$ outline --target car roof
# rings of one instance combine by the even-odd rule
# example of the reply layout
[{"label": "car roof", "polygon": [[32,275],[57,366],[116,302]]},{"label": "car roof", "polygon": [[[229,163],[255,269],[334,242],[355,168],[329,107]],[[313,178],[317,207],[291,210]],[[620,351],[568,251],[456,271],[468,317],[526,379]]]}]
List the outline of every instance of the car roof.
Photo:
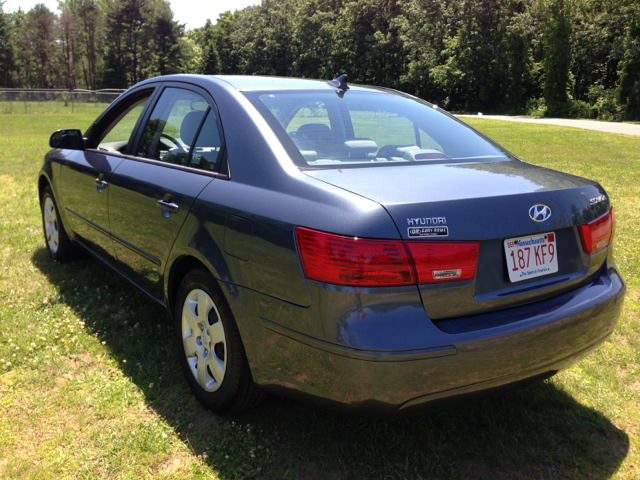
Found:
[{"label": "car roof", "polygon": [[[241,91],[258,91],[263,90],[267,91],[274,90],[331,90],[335,89],[324,80],[319,80],[285,77],[249,76],[216,75],[215,78],[222,79]],[[371,89],[358,85],[349,85],[350,89],[363,90],[367,90]]]},{"label": "car roof", "polygon": [[[328,85],[326,80],[318,80],[287,77],[258,76],[250,75],[205,75],[183,74],[176,74],[148,79],[139,83],[139,85],[160,81],[184,81],[201,85],[208,80],[214,79],[225,82],[239,91],[263,91],[286,90],[334,90],[334,87]],[[349,84],[349,88],[353,90],[368,91],[379,91],[386,90],[378,87]]]}]

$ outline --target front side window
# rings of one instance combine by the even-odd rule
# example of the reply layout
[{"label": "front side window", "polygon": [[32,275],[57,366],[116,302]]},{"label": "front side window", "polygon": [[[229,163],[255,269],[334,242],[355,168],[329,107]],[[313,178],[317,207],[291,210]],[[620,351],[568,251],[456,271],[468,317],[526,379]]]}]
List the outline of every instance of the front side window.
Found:
[{"label": "front side window", "polygon": [[98,149],[114,153],[124,153],[128,145],[135,127],[152,92],[147,92],[139,97],[123,109],[98,135]]},{"label": "front side window", "polygon": [[190,91],[177,88],[167,88],[163,92],[143,130],[142,136],[138,148],[137,156],[182,165],[187,165],[190,151],[195,142],[196,136],[203,120],[209,109],[207,101],[200,95]]},{"label": "front side window", "polygon": [[249,92],[245,94],[274,129],[286,134],[302,156],[301,167],[339,168],[343,166],[364,166],[425,163],[452,163],[507,160],[504,152],[469,128],[423,102],[397,95],[352,89],[340,97],[336,92],[327,90],[290,92]]}]

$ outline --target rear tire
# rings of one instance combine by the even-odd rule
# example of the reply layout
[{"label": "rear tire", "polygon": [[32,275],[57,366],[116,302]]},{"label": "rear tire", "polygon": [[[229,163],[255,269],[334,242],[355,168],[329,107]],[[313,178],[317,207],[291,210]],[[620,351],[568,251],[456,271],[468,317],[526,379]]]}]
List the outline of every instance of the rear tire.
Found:
[{"label": "rear tire", "polygon": [[212,274],[203,268],[195,268],[186,274],[179,288],[175,310],[175,331],[177,346],[180,356],[180,362],[189,385],[198,400],[209,409],[220,414],[240,411],[253,407],[264,398],[265,394],[257,389],[253,381],[243,345],[234,317]]},{"label": "rear tire", "polygon": [[50,186],[46,186],[43,192],[41,202],[41,209],[45,242],[50,257],[55,261],[64,262],[71,260],[74,255],[74,246],[67,234],[60,216],[57,204]]}]

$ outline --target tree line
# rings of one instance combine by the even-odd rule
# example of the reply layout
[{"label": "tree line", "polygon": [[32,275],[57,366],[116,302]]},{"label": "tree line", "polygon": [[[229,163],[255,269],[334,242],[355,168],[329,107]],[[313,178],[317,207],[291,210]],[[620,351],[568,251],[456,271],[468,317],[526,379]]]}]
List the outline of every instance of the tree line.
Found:
[{"label": "tree line", "polygon": [[39,3],[27,12],[20,9],[12,13],[4,13],[0,0],[0,87],[88,89],[107,88],[125,88],[143,79],[164,74],[188,71],[193,67],[181,53],[191,51],[185,44],[184,27],[175,21],[167,0],[60,0],[57,14]]},{"label": "tree line", "polygon": [[4,13],[0,7],[0,86],[57,88],[125,88],[145,78],[174,73],[257,74],[329,79],[346,72],[351,82],[387,86],[419,96],[451,110],[524,113],[612,119],[640,119],[640,3],[636,0],[263,0],[261,5],[221,14],[214,25],[210,20],[201,28],[187,30],[175,20],[167,0],[61,0],[57,13],[40,4],[27,12]]}]

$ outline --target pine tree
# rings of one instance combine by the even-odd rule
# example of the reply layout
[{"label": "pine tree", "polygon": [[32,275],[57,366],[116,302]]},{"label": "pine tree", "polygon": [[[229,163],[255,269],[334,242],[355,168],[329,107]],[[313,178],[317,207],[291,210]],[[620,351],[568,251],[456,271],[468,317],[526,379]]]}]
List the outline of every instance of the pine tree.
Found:
[{"label": "pine tree", "polygon": [[544,89],[544,97],[547,104],[548,112],[552,114],[562,108],[568,101],[568,91],[570,79],[571,60],[571,37],[572,23],[571,0],[550,0],[548,4],[548,15],[549,15],[545,40],[544,69],[545,74]]},{"label": "pine tree", "polygon": [[3,9],[4,2],[0,2],[0,86],[5,88],[13,86],[13,73],[15,69],[15,66],[13,54],[13,47],[11,42],[10,23]]},{"label": "pine tree", "polygon": [[164,75],[180,73],[182,66],[182,60],[180,44],[179,40],[183,33],[184,26],[175,21],[173,14],[168,3],[162,1],[157,3],[153,12],[153,17],[149,23],[148,27],[148,31],[150,35],[149,49],[152,54],[153,58],[149,73],[152,75]]},{"label": "pine tree", "polygon": [[620,82],[618,90],[618,98],[625,111],[625,116],[629,118],[640,118],[640,6],[636,4],[630,4],[627,10],[628,24],[624,43],[625,49],[624,59],[619,63],[621,67],[620,78]]},{"label": "pine tree", "polygon": [[221,73],[220,59],[217,50],[215,40],[215,28],[208,19],[202,30],[202,34],[199,43],[202,50],[202,58],[199,73],[213,75]]}]

